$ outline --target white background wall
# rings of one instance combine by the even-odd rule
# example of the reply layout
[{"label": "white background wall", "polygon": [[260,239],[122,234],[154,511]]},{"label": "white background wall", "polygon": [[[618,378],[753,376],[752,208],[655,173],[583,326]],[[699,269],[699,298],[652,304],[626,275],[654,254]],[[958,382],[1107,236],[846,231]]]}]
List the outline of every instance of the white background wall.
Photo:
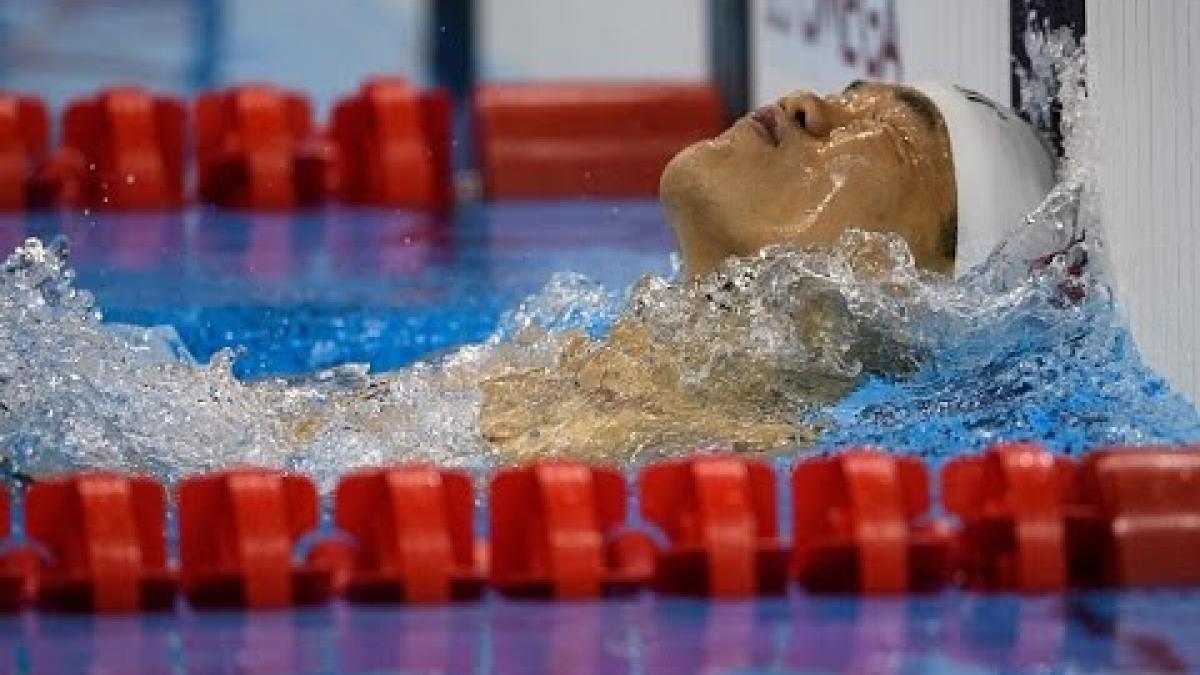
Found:
[{"label": "white background wall", "polygon": [[354,90],[363,77],[382,73],[401,74],[419,84],[427,84],[430,73],[427,42],[429,4],[424,0],[241,0],[227,3],[226,33],[219,77],[228,82],[259,80],[297,88],[310,94],[319,107],[327,107],[332,100]]},{"label": "white background wall", "polygon": [[185,88],[190,64],[196,47],[193,40],[193,6],[185,0],[125,0],[120,4],[99,0],[81,3],[62,0],[0,0],[0,87],[36,93],[56,109],[72,98],[91,93],[99,87],[116,82],[135,82],[159,89],[177,90]]},{"label": "white background wall", "polygon": [[1200,124],[1200,3],[1195,0],[1089,0],[1087,10],[1091,92],[1097,99],[1102,119],[1102,153],[1101,178],[1106,201],[1107,237],[1121,303],[1131,322],[1139,347],[1150,362],[1194,402],[1200,402],[1200,233]]},{"label": "white background wall", "polygon": [[[999,0],[861,0],[854,12],[841,11],[843,3],[820,0],[752,0],[752,98],[760,104],[799,87],[824,93],[838,90],[856,78],[955,81],[1004,102],[1010,99],[1009,58],[1009,2]],[[884,58],[880,73],[870,73],[866,59],[882,54],[889,40],[898,46],[899,63]],[[852,64],[846,58],[847,49],[857,56]],[[806,31],[815,26],[815,35]]]},{"label": "white background wall", "polygon": [[1010,3],[1002,0],[897,0],[902,12],[900,20],[900,46],[903,57],[904,79],[908,81],[938,80],[964,85],[1001,102],[1008,102],[1011,98],[1010,69]]},{"label": "white background wall", "polygon": [[652,79],[701,80],[709,77],[707,5],[703,0],[476,0],[476,32],[480,77],[485,80],[539,80],[572,79],[643,80]]}]

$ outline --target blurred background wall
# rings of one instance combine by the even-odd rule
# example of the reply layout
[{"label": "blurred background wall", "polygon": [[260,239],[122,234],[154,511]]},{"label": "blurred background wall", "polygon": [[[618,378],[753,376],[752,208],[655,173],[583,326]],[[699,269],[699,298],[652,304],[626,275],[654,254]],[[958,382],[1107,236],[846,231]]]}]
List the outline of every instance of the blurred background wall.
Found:
[{"label": "blurred background wall", "polygon": [[353,88],[360,79],[378,73],[400,73],[421,86],[430,83],[428,12],[428,2],[407,0],[251,0],[217,2],[192,0],[194,4],[223,7],[219,18],[223,26],[217,48],[215,78],[220,82],[267,81],[304,90],[322,105]]},{"label": "blurred background wall", "polygon": [[5,0],[0,3],[0,86],[37,93],[57,108],[69,98],[115,81],[131,81],[155,88],[176,89],[213,80],[209,72],[217,62],[215,51],[216,26],[211,23],[201,4],[190,0],[125,0],[118,2],[91,2],[84,0]]},{"label": "blurred background wall", "polygon": [[1004,102],[1008,100],[1010,83],[1009,4],[992,0],[865,0],[850,3],[809,0],[752,0],[752,98],[761,104],[791,89],[806,88],[821,91],[837,91],[850,81],[861,78],[917,81],[931,79],[956,81]]},{"label": "blurred background wall", "polygon": [[1101,180],[1104,190],[1108,251],[1113,264],[1119,296],[1144,356],[1195,402],[1200,402],[1200,255],[1200,99],[1200,3],[1195,0],[1141,0],[1114,2],[1092,0],[1088,5],[1090,85],[1101,115],[1101,129],[1096,131],[1101,153]]},{"label": "blurred background wall", "polygon": [[462,94],[477,80],[712,80],[720,85],[733,114],[799,86],[827,92],[858,78],[954,80],[1002,101],[1011,101],[1013,61],[1021,46],[1013,38],[1031,7],[1050,14],[1073,14],[1081,32],[1085,5],[1092,60],[1091,84],[1104,122],[1100,135],[1107,232],[1119,292],[1138,342],[1152,363],[1195,401],[1200,400],[1200,231],[1200,134],[1200,3],[1195,0],[644,0],[0,0],[0,87],[36,92],[58,108],[69,98],[121,81],[179,93],[241,81],[266,79],[306,90],[323,111],[334,96],[351,90],[366,76],[382,72],[403,74],[421,85],[449,84]]},{"label": "blurred background wall", "polygon": [[0,86],[39,93],[56,107],[68,99],[106,85],[128,82],[163,90],[184,92],[236,82],[266,80],[307,90],[321,107],[366,76],[378,73],[402,73],[422,85],[430,81],[429,13],[432,3],[421,0],[1,0],[0,5]]},{"label": "blurred background wall", "polygon": [[476,31],[481,77],[492,80],[617,79],[644,79],[703,80],[709,76],[708,45],[708,16],[702,0],[477,0]]}]

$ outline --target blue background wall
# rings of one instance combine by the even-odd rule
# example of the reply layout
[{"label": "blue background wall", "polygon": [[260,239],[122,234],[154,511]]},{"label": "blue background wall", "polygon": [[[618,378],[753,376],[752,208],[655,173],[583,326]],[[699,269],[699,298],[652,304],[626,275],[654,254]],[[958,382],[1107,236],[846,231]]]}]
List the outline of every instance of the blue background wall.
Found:
[{"label": "blue background wall", "polygon": [[234,82],[266,79],[307,90],[321,107],[368,75],[381,72],[401,73],[424,85],[431,77],[426,2],[405,0],[53,0],[5,0],[0,3],[0,87],[36,92],[57,107],[69,98],[113,83],[128,82],[163,90],[182,92]]}]

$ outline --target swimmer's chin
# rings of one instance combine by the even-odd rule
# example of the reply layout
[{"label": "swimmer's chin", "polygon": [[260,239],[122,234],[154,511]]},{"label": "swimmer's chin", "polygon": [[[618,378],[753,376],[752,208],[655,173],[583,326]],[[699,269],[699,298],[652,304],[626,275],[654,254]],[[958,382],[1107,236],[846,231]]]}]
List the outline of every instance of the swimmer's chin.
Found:
[{"label": "swimmer's chin", "polygon": [[660,199],[670,214],[680,214],[694,210],[712,197],[707,186],[712,180],[714,154],[720,151],[721,147],[726,142],[722,137],[696,142],[676,154],[664,169],[660,177],[659,191]]},{"label": "swimmer's chin", "polygon": [[686,175],[689,171],[692,160],[689,154],[693,146],[689,146],[675,155],[664,169],[660,177],[659,186],[659,196],[663,204],[669,211],[679,207],[680,203],[680,198],[687,186],[687,180]]},{"label": "swimmer's chin", "polygon": [[708,157],[709,140],[690,147],[681,152],[668,164],[660,179],[660,198],[668,220],[675,233],[676,242],[682,257],[684,275],[693,278],[711,271],[729,253],[717,242],[722,239],[724,230],[721,215],[725,212],[719,181],[715,181],[714,172]]}]

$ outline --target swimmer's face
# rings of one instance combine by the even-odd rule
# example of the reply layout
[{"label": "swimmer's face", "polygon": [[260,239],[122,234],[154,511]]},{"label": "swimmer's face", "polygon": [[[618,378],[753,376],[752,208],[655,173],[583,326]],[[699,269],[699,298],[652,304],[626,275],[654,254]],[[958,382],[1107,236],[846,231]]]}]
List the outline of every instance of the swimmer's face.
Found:
[{"label": "swimmer's face", "polygon": [[687,273],[697,275],[713,270],[725,257],[750,255],[771,244],[805,245],[833,243],[846,228],[897,233],[908,241],[918,266],[947,273],[953,269],[956,213],[954,176],[948,134],[936,107],[916,91],[895,85],[854,83],[842,93],[821,98],[804,91],[795,92],[740,119],[719,137],[686,148],[670,162],[661,179],[661,196],[675,228]]}]

